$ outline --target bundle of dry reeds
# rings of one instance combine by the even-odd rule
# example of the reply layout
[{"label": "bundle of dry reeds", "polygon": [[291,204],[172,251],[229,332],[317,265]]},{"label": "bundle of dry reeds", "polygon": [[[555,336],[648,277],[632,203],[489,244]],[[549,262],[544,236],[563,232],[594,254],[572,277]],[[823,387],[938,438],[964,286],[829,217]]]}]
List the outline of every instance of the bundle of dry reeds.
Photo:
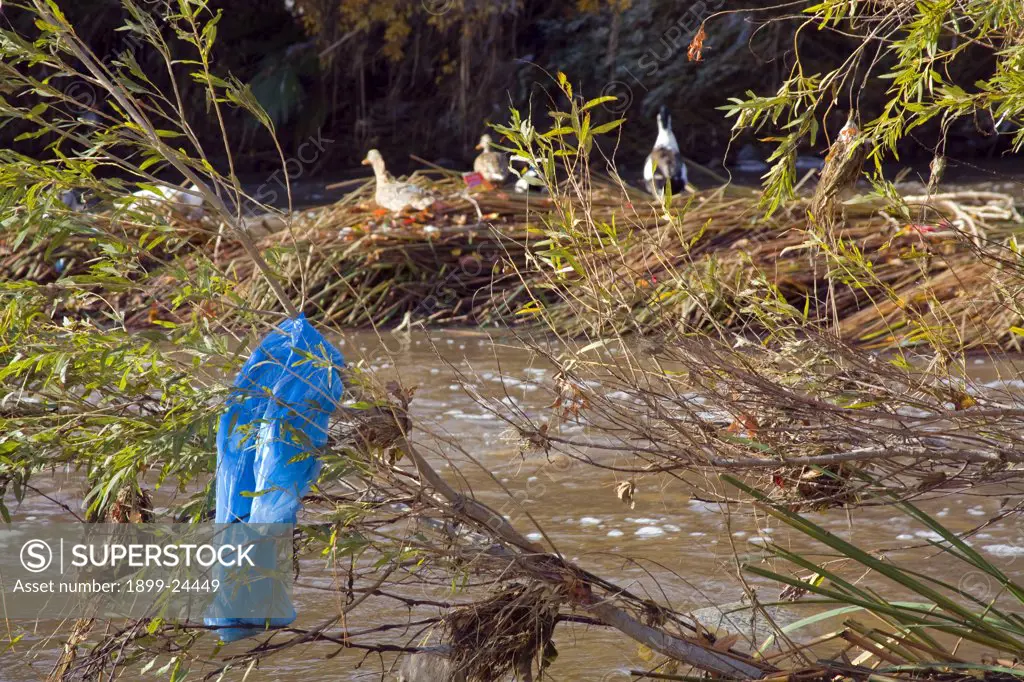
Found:
[{"label": "bundle of dry reeds", "polygon": [[[419,173],[412,176],[447,197],[430,211],[396,216],[375,209],[371,184],[364,184],[338,204],[296,212],[286,229],[262,236],[259,244],[306,315],[328,324],[350,327],[417,322],[434,325],[544,322],[567,333],[643,333],[668,326],[756,328],[759,321],[749,299],[770,289],[806,318],[829,322],[847,339],[880,347],[913,344],[937,335],[968,347],[990,344],[1016,348],[1021,317],[1014,295],[1022,281],[1014,238],[1022,223],[1009,196],[974,192],[906,198],[901,214],[877,200],[847,201],[842,219],[827,232],[809,222],[806,200],[796,200],[767,220],[758,212],[755,192],[731,187],[679,198],[668,212],[637,191],[611,181],[593,181],[584,192],[521,196],[498,188],[468,193],[457,176]],[[250,309],[276,310],[275,297],[242,247],[223,236],[209,219],[202,226],[169,216],[164,229],[172,236],[159,249],[140,251],[137,287],[115,298],[130,325],[142,325],[183,315],[182,286],[203,267],[220,273]],[[52,265],[58,258],[71,265],[63,275],[84,271],[94,244],[85,233],[51,250],[43,243],[29,249],[9,245],[0,254],[0,269],[6,277],[48,282],[62,275]],[[228,324],[239,309],[236,303],[202,301],[202,311]],[[120,238],[128,245],[150,226],[117,223]]]},{"label": "bundle of dry reeds", "polygon": [[[432,324],[484,324],[513,319],[519,306],[529,298],[524,277],[532,246],[544,239],[542,229],[555,210],[552,200],[540,194],[522,195],[500,190],[469,193],[461,189],[461,178],[428,179],[417,173],[412,179],[430,183],[433,189],[447,197],[430,211],[397,216],[376,209],[372,202],[372,187],[366,184],[335,205],[295,213],[288,229],[262,237],[260,245],[273,259],[290,295],[301,304],[307,315],[327,323],[350,327],[397,323],[406,317]],[[274,295],[242,247],[225,240],[215,252],[210,243],[177,264],[187,272],[209,261],[238,285],[238,292],[257,309],[275,309]],[[135,299],[129,323],[143,324],[153,301],[162,306],[161,314],[173,317],[164,305],[183,284],[166,273],[153,279],[147,301]],[[600,189],[587,211],[599,219],[612,221],[624,203],[609,187]],[[229,322],[232,310],[226,306],[215,313]]]},{"label": "bundle of dry reeds", "polygon": [[601,334],[639,332],[680,325],[701,329],[716,325],[758,329],[756,310],[770,296],[779,298],[773,306],[788,305],[805,319],[831,323],[848,340],[879,347],[909,345],[937,335],[966,347],[990,344],[1016,348],[1015,332],[1024,312],[1012,302],[1024,276],[1017,253],[1015,235],[1023,225],[1010,197],[993,193],[967,192],[929,197],[907,197],[907,212],[928,218],[897,219],[878,201],[849,202],[842,220],[830,230],[819,229],[808,220],[807,202],[799,199],[767,221],[756,209],[756,196],[714,194],[698,197],[681,218],[633,232],[620,248],[583,253],[577,266],[583,286],[567,286],[558,304],[544,310],[546,323],[571,333]]}]

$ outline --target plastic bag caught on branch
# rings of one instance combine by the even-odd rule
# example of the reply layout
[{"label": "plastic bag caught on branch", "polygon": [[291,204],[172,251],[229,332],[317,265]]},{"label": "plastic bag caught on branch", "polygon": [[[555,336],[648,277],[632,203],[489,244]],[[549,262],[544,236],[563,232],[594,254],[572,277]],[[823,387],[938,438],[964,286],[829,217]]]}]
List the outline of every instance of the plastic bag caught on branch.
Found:
[{"label": "plastic bag caught on branch", "polygon": [[[309,323],[303,315],[284,321],[257,345],[236,378],[227,408],[219,421],[217,442],[216,523],[294,524],[303,499],[320,472],[320,462],[312,453],[327,443],[329,421],[343,394],[342,374],[344,359],[340,352]],[[254,590],[270,588],[257,582],[218,598],[215,613],[229,617],[205,619],[208,625],[256,625],[219,630],[222,640],[231,641],[260,632],[267,619],[231,618],[231,601],[255,598]],[[269,618],[270,626],[283,626],[294,620],[294,609],[290,618]]]}]

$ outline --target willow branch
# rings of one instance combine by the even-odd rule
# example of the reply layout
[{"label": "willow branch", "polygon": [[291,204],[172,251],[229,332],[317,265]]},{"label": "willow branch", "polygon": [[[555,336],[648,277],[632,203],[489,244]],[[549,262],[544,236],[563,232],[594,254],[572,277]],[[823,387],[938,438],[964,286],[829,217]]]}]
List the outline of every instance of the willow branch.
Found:
[{"label": "willow branch", "polygon": [[[497,535],[509,544],[532,554],[513,556],[538,579],[553,582],[567,573],[583,576],[583,572],[559,557],[545,552],[542,548],[523,537],[499,514],[480,503],[457,492],[437,472],[416,450],[406,437],[402,437],[397,444],[414,465],[423,482],[434,490],[456,510]],[[643,624],[628,613],[607,600],[584,600],[580,605],[604,623],[658,652],[702,670],[734,678],[761,679],[766,671],[739,657],[729,653],[715,651]]]},{"label": "willow branch", "polygon": [[119,85],[115,83],[90,50],[62,17],[58,18],[42,0],[32,0],[39,15],[52,25],[61,27],[61,37],[67,41],[67,46],[99,83],[117,102],[137,126],[143,131],[148,142],[156,151],[188,180],[193,183],[206,200],[234,231],[240,243],[261,272],[286,312],[293,317],[300,312],[287,295],[241,221],[232,213],[217,194],[205,183],[201,177],[180,160],[162,140],[149,120]]}]

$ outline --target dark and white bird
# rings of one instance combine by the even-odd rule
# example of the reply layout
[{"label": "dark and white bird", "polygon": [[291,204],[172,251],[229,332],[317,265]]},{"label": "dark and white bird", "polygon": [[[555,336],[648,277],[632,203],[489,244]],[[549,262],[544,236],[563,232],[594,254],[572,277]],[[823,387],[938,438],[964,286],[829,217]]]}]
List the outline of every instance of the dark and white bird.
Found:
[{"label": "dark and white bird", "polygon": [[653,149],[645,161],[644,170],[645,185],[650,193],[659,199],[663,199],[666,185],[670,183],[673,193],[677,193],[685,188],[687,181],[687,174],[671,124],[671,117],[666,106],[662,105],[657,116],[658,134]]},{"label": "dark and white bird", "polygon": [[85,210],[87,206],[84,199],[83,193],[78,190],[71,189],[67,190],[60,190],[59,197],[62,203],[71,211],[76,212],[80,212]]},{"label": "dark and white bird", "polygon": [[175,186],[161,184],[155,185],[153,189],[140,189],[129,196],[115,202],[129,211],[142,211],[151,210],[155,207],[166,206],[192,220],[199,220],[204,216],[203,197],[198,188],[195,184],[190,183],[187,189]]},{"label": "dark and white bird", "polygon": [[535,192],[546,193],[548,190],[535,162],[519,155],[511,157],[510,166],[518,177],[514,188],[517,193],[530,193]]}]

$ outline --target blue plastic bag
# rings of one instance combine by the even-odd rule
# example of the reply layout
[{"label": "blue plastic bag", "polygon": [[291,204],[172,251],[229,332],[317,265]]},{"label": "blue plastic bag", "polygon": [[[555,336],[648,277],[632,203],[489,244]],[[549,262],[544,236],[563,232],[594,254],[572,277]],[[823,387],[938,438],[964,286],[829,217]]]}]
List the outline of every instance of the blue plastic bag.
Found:
[{"label": "blue plastic bag", "polygon": [[[327,443],[329,419],[341,399],[343,388],[341,372],[345,362],[340,352],[309,324],[303,315],[285,321],[263,339],[238,373],[226,410],[219,421],[216,487],[216,523],[294,524],[303,498],[319,474],[320,461],[311,453]],[[291,617],[262,620],[249,618],[206,618],[207,625],[225,626],[244,625],[256,627],[230,627],[219,630],[222,640],[231,641],[260,632],[267,625],[282,627],[295,619],[293,608]],[[258,582],[239,590],[221,592],[216,603],[216,613],[230,615],[232,600],[259,598],[258,590],[271,588]]]}]

